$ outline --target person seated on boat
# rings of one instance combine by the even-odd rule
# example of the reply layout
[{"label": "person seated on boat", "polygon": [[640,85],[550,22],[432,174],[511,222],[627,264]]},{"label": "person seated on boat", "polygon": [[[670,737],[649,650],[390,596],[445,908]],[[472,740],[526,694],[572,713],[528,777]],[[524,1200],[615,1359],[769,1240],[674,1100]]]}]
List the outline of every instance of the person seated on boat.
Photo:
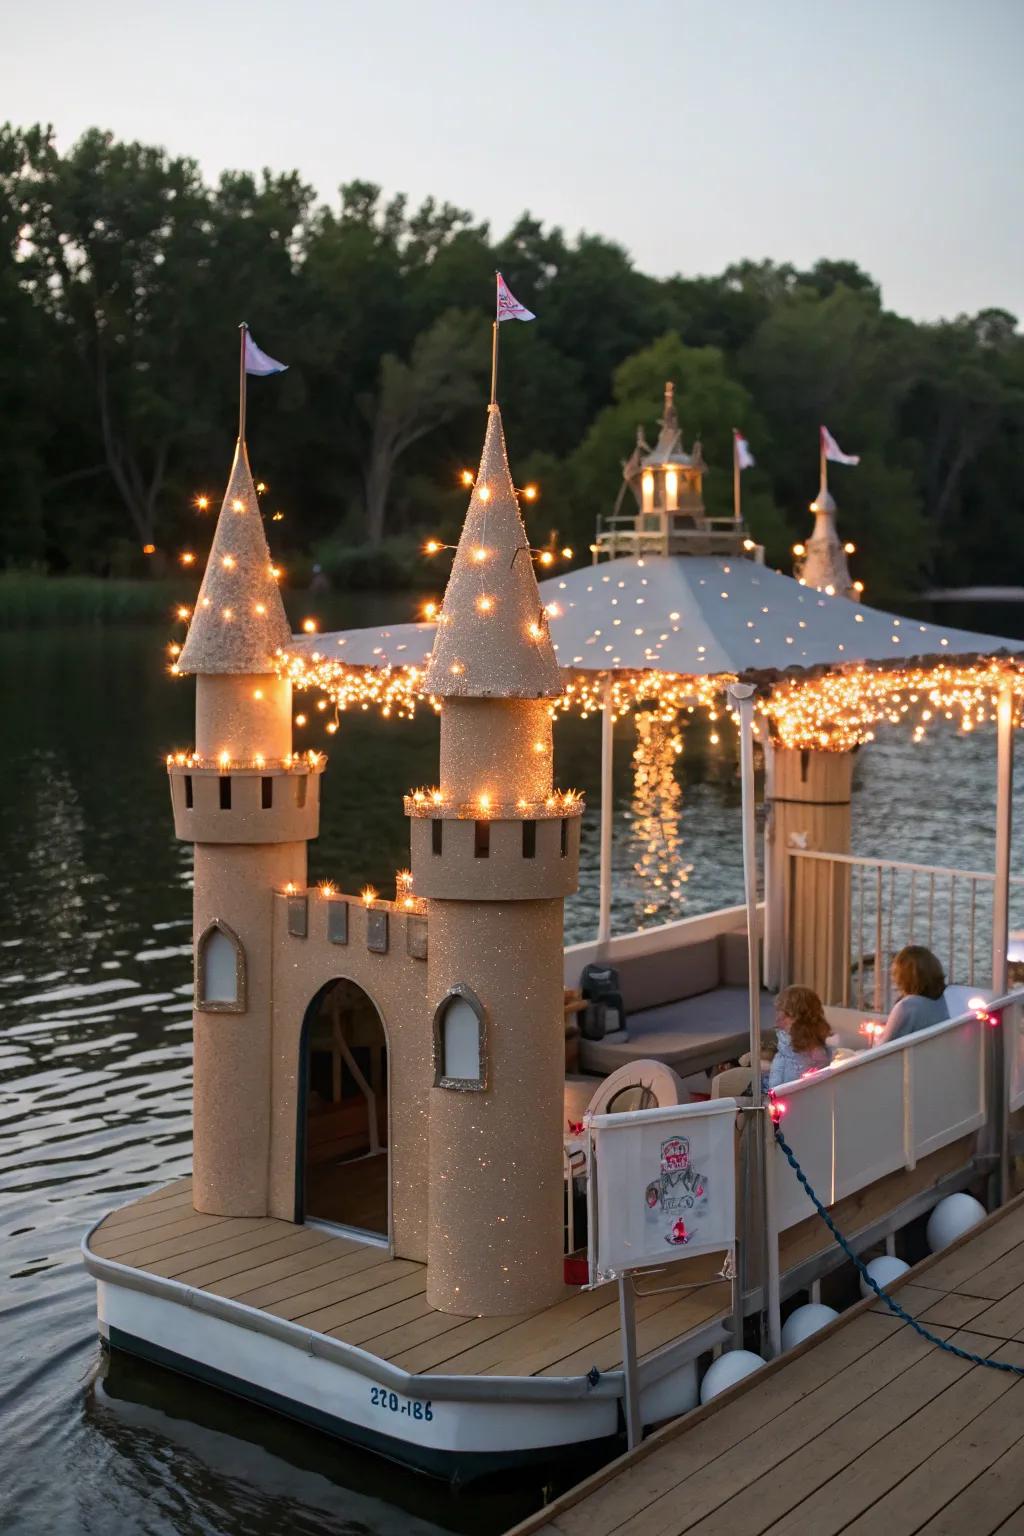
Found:
[{"label": "person seated on boat", "polygon": [[773,1089],[829,1066],[833,1052],[827,1044],[830,1029],[820,998],[811,988],[791,985],[780,992],[775,1002],[777,1048],[767,1075],[766,1089]]},{"label": "person seated on boat", "polygon": [[941,963],[933,953],[922,945],[907,945],[897,953],[892,963],[892,980],[900,996],[890,1012],[885,1025],[876,1042],[881,1044],[927,1028],[949,1018],[949,1010],[944,996],[945,980]]}]

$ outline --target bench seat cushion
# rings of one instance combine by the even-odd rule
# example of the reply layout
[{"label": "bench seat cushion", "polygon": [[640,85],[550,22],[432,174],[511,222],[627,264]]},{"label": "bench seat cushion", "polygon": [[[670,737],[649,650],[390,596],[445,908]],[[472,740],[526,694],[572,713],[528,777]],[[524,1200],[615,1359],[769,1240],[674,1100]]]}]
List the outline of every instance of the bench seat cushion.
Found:
[{"label": "bench seat cushion", "polygon": [[628,1016],[713,990],[719,983],[720,962],[718,940],[713,938],[665,952],[613,961],[619,975],[624,1007]]},{"label": "bench seat cushion", "polygon": [[[696,1070],[739,1057],[749,1046],[749,1025],[746,989],[738,987],[724,987],[693,997],[631,1014],[628,1019],[628,1039],[581,1040],[580,1065],[584,1072],[605,1075],[630,1061],[651,1058],[665,1062],[683,1077]],[[774,1028],[774,998],[769,992],[761,992],[762,1030]]]}]

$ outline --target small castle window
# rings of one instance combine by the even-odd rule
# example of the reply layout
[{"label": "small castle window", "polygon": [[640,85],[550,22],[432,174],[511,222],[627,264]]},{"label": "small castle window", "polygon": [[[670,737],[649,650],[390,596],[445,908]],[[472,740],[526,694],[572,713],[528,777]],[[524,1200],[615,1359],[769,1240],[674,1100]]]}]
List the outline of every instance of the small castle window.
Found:
[{"label": "small castle window", "polygon": [[456,985],[443,1000],[436,1013],[434,1027],[435,1086],[465,1091],[480,1091],[486,1089],[486,1016],[482,1005],[468,987]]},{"label": "small castle window", "polygon": [[268,776],[261,777],[261,808],[265,809],[269,809],[273,807],[273,778]]},{"label": "small castle window", "polygon": [[193,795],[193,782],[192,775],[184,775],[184,782],[185,804],[187,809],[192,809],[194,804]]},{"label": "small castle window", "polygon": [[536,821],[523,821],[522,828],[522,857],[533,859],[536,855]]},{"label": "small castle window", "polygon": [[196,1007],[202,1011],[240,1013],[246,1010],[246,979],[244,950],[236,934],[226,924],[216,921],[208,926],[199,939],[196,954]]},{"label": "small castle window", "polygon": [[569,823],[568,818],[562,818],[560,832],[560,856],[564,858],[568,855],[569,833]]},{"label": "small castle window", "polygon": [[444,824],[442,819],[434,819],[431,824],[432,855],[437,856],[441,855],[443,851],[443,832]]},{"label": "small castle window", "polygon": [[230,777],[225,776],[221,776],[219,780],[219,803],[221,809],[230,810],[232,802],[232,782]]},{"label": "small castle window", "polygon": [[490,823],[485,820],[477,820],[474,824],[474,856],[478,858],[485,858],[490,856]]}]

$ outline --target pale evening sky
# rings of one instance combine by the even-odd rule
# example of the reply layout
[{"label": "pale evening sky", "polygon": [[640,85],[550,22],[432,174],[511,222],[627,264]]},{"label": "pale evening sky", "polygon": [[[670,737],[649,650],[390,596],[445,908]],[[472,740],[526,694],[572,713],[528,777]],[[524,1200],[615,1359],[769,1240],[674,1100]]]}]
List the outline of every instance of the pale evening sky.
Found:
[{"label": "pale evening sky", "polygon": [[489,0],[115,0],[35,0],[7,11],[0,54],[0,116],[19,124],[51,120],[63,146],[92,124],[196,157],[209,177],[226,168],[298,169],[328,199],[343,180],[363,177],[417,201],[430,194],[468,208],[502,233],[523,209],[572,233],[584,229],[622,242],[642,269],[658,275],[712,273],[745,256],[808,264],[820,256],[853,258],[880,280],[887,305],[921,319],[1001,305],[1024,317],[1022,159],[1024,0],[674,0],[527,0],[499,5]]}]

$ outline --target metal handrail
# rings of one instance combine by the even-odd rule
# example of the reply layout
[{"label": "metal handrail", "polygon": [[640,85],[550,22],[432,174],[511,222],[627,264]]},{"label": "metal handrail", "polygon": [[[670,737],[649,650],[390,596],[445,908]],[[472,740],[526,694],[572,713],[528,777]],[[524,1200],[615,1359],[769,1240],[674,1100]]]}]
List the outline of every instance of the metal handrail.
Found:
[{"label": "metal handrail", "polygon": [[[951,866],[926,865],[912,862],[818,850],[787,848],[787,852],[791,857],[820,861],[907,871],[991,882],[996,878],[994,873],[969,870]],[[1011,884],[1024,886],[1024,876],[1010,876]]]}]

